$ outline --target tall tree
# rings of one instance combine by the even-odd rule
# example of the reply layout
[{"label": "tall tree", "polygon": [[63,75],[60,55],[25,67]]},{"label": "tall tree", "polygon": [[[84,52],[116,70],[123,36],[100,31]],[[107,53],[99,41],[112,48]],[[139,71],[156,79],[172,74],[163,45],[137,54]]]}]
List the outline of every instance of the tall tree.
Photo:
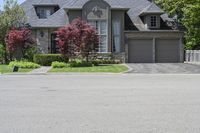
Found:
[{"label": "tall tree", "polygon": [[[6,47],[5,39],[6,35],[10,29],[11,30],[14,27],[19,27],[23,26],[26,22],[26,19],[25,14],[23,10],[20,6],[21,5],[18,5],[16,0],[4,0],[4,6],[3,11],[0,15],[0,44],[3,44],[4,47]],[[5,60],[7,60],[7,54],[5,54]]]},{"label": "tall tree", "polygon": [[178,22],[182,23],[186,28],[186,37],[185,35],[186,43],[186,49],[200,49],[200,0],[155,0],[157,4],[158,4],[166,11],[172,16],[177,16],[177,18]]}]

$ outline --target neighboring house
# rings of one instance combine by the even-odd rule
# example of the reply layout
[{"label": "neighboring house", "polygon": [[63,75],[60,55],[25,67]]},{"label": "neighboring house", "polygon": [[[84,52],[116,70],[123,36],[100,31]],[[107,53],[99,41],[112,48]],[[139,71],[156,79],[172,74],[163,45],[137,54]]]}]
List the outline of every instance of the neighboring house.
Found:
[{"label": "neighboring house", "polygon": [[88,22],[97,29],[101,39],[98,50],[99,53],[112,53],[117,58],[123,59],[124,62],[133,63],[146,63],[179,62],[183,62],[183,47],[182,39],[183,33],[177,30],[173,30],[169,25],[168,22],[172,20],[157,6],[152,2],[148,0],[26,0],[22,5],[26,13],[28,20],[28,22],[31,26],[38,44],[42,49],[42,53],[58,53],[58,47],[56,46],[55,35],[54,31],[61,27],[62,27],[69,23],[76,18],[79,17]]}]

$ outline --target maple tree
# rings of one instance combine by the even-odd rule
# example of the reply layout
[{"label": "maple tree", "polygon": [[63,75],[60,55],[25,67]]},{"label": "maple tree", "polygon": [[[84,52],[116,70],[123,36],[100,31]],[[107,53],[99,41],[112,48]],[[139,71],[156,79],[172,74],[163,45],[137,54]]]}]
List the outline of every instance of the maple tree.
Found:
[{"label": "maple tree", "polygon": [[60,50],[61,53],[65,56],[72,59],[78,56],[80,56],[88,61],[90,55],[95,52],[95,50],[97,47],[99,43],[99,37],[96,30],[89,24],[85,21],[84,21],[79,18],[73,20],[72,23],[66,26],[61,28],[56,32],[57,34],[57,40]]},{"label": "maple tree", "polygon": [[32,33],[29,29],[23,28],[21,29],[14,29],[10,30],[6,36],[6,38],[5,39],[7,52],[11,54],[11,55],[14,54],[17,50],[21,50],[19,51],[21,52],[23,57],[24,57],[25,51],[29,49],[30,48],[32,48],[35,43],[34,39],[32,37]]}]

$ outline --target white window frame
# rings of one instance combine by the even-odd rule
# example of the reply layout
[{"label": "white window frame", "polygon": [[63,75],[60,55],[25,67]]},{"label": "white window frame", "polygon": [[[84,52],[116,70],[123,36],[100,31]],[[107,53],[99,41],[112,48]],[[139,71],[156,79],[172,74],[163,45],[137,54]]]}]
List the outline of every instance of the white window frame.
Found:
[{"label": "white window frame", "polygon": [[[150,22],[149,27],[152,28],[158,28],[158,17],[155,15],[151,15],[150,18]],[[156,25],[151,25],[154,24]],[[154,19],[155,19],[155,20],[154,21]]]},{"label": "white window frame", "polygon": [[[99,37],[100,35],[100,38],[101,39],[101,35],[102,36],[106,36],[106,51],[105,52],[101,52],[101,46],[100,48],[101,41],[100,39],[99,42],[98,51],[97,53],[108,53],[108,21],[103,19],[90,19],[89,18],[88,23],[93,23],[94,21],[96,25],[95,28],[97,28],[98,32],[97,30]],[[101,34],[101,25],[100,24],[96,24],[100,22],[105,22],[106,24],[106,33],[105,34]],[[98,25],[98,29],[97,27]]]}]

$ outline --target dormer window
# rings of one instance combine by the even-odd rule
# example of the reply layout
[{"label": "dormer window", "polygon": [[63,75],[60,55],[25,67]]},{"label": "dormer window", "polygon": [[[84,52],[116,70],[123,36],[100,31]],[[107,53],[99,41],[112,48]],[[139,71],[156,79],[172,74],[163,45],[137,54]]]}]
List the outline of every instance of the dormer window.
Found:
[{"label": "dormer window", "polygon": [[142,20],[143,21],[146,28],[146,29],[150,29],[155,30],[160,28],[160,16],[165,12],[163,11],[157,6],[156,5],[153,1],[152,3],[141,11],[140,16]]},{"label": "dormer window", "polygon": [[59,6],[55,5],[34,5],[35,7],[36,13],[39,19],[46,19],[54,13],[59,10]]},{"label": "dormer window", "polygon": [[150,27],[153,28],[157,28],[157,16],[151,16],[150,19]]},{"label": "dormer window", "polygon": [[41,19],[45,19],[54,13],[49,9],[39,9],[38,12],[38,17]]}]

